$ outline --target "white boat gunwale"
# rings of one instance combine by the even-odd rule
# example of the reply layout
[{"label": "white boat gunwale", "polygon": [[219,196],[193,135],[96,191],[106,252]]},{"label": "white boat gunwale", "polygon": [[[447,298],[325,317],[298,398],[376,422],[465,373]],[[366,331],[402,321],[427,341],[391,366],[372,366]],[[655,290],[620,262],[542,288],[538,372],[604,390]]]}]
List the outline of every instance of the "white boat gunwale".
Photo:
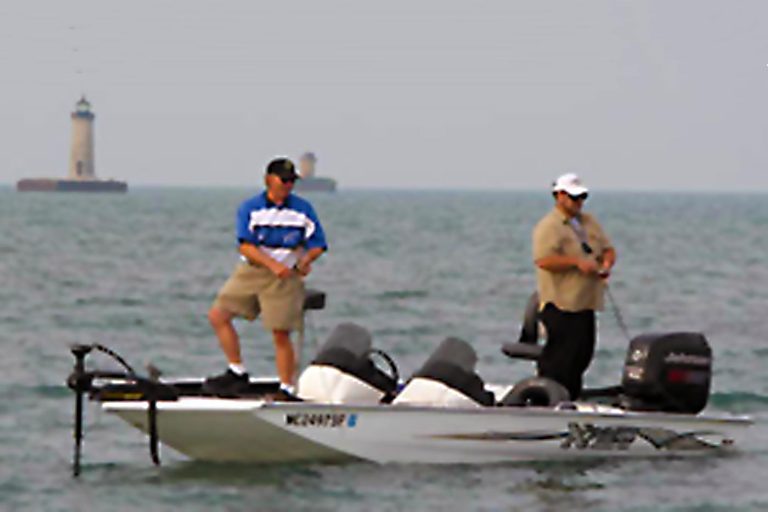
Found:
[{"label": "white boat gunwale", "polygon": [[[451,407],[438,407],[382,404],[375,405],[365,404],[328,404],[308,402],[278,402],[261,399],[231,399],[211,397],[183,397],[174,401],[157,401],[158,411],[218,411],[250,411],[262,409],[270,409],[292,411],[299,409],[311,411],[327,411],[355,413],[393,411],[415,413],[429,413],[485,416],[489,415],[512,416],[521,415],[539,417],[554,417],[577,420],[586,418],[621,419],[640,421],[657,420],[661,418],[671,422],[700,424],[704,422],[717,424],[740,425],[751,425],[755,422],[750,416],[744,415],[708,414],[690,415],[686,414],[628,411],[620,409],[583,411],[542,407],[486,407],[474,409]],[[117,400],[101,402],[102,409],[108,412],[129,411],[147,411],[149,402],[142,400]]]}]

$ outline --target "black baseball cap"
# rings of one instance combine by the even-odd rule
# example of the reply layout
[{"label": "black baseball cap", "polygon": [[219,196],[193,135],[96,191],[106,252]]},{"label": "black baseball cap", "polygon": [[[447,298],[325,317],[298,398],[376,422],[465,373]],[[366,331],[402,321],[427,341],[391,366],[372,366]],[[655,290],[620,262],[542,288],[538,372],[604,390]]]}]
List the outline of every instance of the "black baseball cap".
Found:
[{"label": "black baseball cap", "polygon": [[276,175],[282,179],[297,179],[300,177],[296,171],[295,166],[291,160],[287,158],[275,158],[267,165],[266,174],[272,174]]}]

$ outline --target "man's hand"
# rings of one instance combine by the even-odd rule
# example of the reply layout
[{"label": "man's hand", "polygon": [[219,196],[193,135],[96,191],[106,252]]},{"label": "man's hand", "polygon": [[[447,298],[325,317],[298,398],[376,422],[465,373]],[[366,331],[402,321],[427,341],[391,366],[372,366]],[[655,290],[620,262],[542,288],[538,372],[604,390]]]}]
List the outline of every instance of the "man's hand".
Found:
[{"label": "man's hand", "polygon": [[598,273],[599,269],[598,265],[596,261],[590,258],[584,258],[578,260],[577,265],[578,270],[585,275],[596,274]]},{"label": "man's hand", "polygon": [[296,270],[303,276],[307,276],[311,271],[311,262],[303,258],[296,264]]},{"label": "man's hand", "polygon": [[615,264],[616,260],[616,254],[615,250],[611,246],[603,252],[601,260],[602,260],[602,265],[598,273],[600,277],[606,280],[610,277],[612,269]]},{"label": "man's hand", "polygon": [[286,266],[279,262],[274,261],[269,268],[278,278],[283,279],[288,277],[292,275],[293,271],[292,269]]}]

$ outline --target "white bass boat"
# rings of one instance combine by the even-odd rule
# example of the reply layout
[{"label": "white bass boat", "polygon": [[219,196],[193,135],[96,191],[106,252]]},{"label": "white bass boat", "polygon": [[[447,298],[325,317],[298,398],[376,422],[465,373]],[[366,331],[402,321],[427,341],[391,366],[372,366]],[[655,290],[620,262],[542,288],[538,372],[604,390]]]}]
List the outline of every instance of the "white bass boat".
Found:
[{"label": "white bass boat", "polygon": [[[571,401],[566,390],[554,381],[534,376],[511,385],[489,385],[475,371],[476,353],[467,342],[448,337],[413,376],[403,382],[391,357],[373,347],[369,331],[356,324],[341,324],[331,334],[299,379],[297,396],[284,396],[275,379],[252,379],[249,386],[234,396],[215,396],[206,392],[203,379],[161,379],[152,368],[147,376],[139,376],[122,357],[102,345],[79,345],[72,348],[77,363],[67,382],[75,392],[75,474],[79,474],[83,418],[83,397],[87,395],[104,409],[148,435],[152,460],[158,465],[160,443],[197,460],[275,463],[366,461],[380,463],[473,464],[595,457],[707,455],[737,450],[752,422],[750,417],[702,413],[710,394],[712,354],[704,335],[684,332],[640,335],[629,344],[621,385],[598,390],[585,390],[579,400]],[[86,370],[86,356],[93,351],[107,352],[125,367],[124,373]],[[520,343],[504,345],[503,352],[512,357],[534,360],[541,351],[539,346]]]}]

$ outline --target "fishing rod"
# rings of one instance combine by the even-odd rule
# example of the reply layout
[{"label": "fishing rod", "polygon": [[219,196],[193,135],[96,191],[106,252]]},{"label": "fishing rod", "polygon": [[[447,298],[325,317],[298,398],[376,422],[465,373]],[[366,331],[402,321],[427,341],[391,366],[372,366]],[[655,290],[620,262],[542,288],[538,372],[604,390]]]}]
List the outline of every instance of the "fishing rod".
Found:
[{"label": "fishing rod", "polygon": [[619,307],[612,293],[611,288],[606,280],[606,282],[604,282],[606,295],[607,295],[612,306],[613,313],[616,320],[621,330],[628,341],[631,341],[631,337]]},{"label": "fishing rod", "polygon": [[[605,292],[608,296],[611,303],[613,312],[619,326],[627,340],[631,342],[631,337],[624,321],[620,310],[609,285],[607,279],[610,275],[610,271],[599,271],[598,274],[603,280]],[[594,252],[587,239],[587,235],[577,218],[571,218],[568,223],[580,241],[583,252],[588,256],[594,256]]]}]

